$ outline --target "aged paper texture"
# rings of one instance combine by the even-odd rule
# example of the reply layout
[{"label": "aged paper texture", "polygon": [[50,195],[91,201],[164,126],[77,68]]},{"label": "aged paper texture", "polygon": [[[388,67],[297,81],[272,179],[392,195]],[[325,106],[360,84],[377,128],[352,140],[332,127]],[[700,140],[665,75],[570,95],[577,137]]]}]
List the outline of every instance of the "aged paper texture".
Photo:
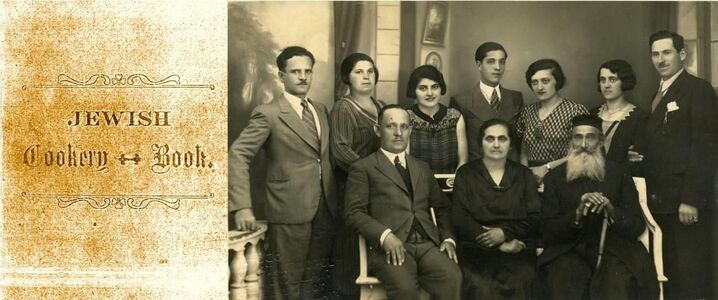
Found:
[{"label": "aged paper texture", "polygon": [[3,186],[0,204],[0,299],[179,299],[223,299],[227,297],[226,118],[227,4],[223,2],[179,1],[4,1],[2,9],[2,79],[2,164]]}]

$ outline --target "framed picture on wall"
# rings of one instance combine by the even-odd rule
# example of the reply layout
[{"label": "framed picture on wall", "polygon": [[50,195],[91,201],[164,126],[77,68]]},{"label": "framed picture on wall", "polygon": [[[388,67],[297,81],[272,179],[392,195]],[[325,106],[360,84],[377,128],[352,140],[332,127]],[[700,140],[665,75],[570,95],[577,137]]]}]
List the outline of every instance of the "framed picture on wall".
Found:
[{"label": "framed picture on wall", "polygon": [[448,22],[448,4],[445,2],[428,2],[427,6],[424,30],[422,43],[432,45],[443,46],[444,44],[446,30]]},{"label": "framed picture on wall", "polygon": [[431,52],[427,54],[424,64],[427,65],[431,65],[435,67],[440,71],[442,71],[442,60],[440,54],[435,51],[431,51]]}]

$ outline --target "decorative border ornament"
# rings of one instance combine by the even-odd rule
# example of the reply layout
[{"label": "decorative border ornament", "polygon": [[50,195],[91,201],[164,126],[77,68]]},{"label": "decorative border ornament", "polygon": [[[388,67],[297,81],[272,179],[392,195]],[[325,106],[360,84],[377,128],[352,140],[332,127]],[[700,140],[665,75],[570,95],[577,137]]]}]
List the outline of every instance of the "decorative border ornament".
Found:
[{"label": "decorative border ornament", "polygon": [[205,195],[79,195],[57,194],[43,194],[22,192],[22,197],[56,198],[57,204],[60,208],[66,208],[76,203],[82,202],[86,203],[95,209],[105,209],[112,206],[116,209],[121,209],[126,206],[132,209],[144,209],[148,207],[150,203],[155,202],[162,204],[171,209],[179,210],[181,200],[196,199],[207,199],[215,197],[213,193]]},{"label": "decorative border ornament", "polygon": [[102,73],[98,73],[90,76],[87,80],[77,80],[65,74],[59,74],[55,84],[39,84],[23,85],[21,90],[26,90],[32,88],[207,88],[211,90],[215,89],[214,84],[181,84],[180,76],[176,74],[171,75],[159,80],[153,80],[144,74],[134,74],[127,76],[123,74],[116,74],[112,77]]}]

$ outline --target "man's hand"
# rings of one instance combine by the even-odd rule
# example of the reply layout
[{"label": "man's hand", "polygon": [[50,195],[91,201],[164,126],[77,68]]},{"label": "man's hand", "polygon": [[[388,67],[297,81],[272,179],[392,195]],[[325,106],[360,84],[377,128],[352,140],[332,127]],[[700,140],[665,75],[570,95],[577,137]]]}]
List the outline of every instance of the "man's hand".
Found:
[{"label": "man's hand", "polygon": [[481,246],[492,248],[491,247],[497,246],[505,242],[505,234],[501,228],[495,228],[483,226],[482,227],[487,230],[487,231],[477,236],[475,239]]},{"label": "man's hand", "polygon": [[594,192],[590,193],[586,193],[582,195],[578,206],[576,209],[576,217],[575,222],[577,223],[585,216],[589,213],[603,213],[604,209],[610,217],[613,213],[614,208],[611,203],[609,199],[599,192]]},{"label": "man's hand", "polygon": [[541,183],[545,175],[548,173],[548,170],[545,166],[541,165],[543,166],[531,167],[530,169],[534,175],[534,176],[537,181],[537,183]]},{"label": "man's hand", "polygon": [[235,218],[235,222],[239,231],[253,231],[257,229],[256,222],[252,209],[246,208],[247,209],[242,209],[236,212],[234,216]]},{"label": "man's hand", "polygon": [[395,266],[400,266],[404,263],[405,259],[405,254],[406,250],[403,245],[402,241],[398,238],[392,233],[389,233],[384,240],[382,247],[386,254],[386,260],[387,264],[392,264]]},{"label": "man's hand", "polygon": [[517,253],[523,251],[526,247],[526,245],[521,241],[516,239],[510,240],[512,241],[502,243],[499,247],[499,251],[507,253]]},{"label": "man's hand", "polygon": [[688,204],[682,203],[681,203],[679,207],[679,219],[682,224],[686,225],[690,225],[698,222],[698,209],[695,207]]},{"label": "man's hand", "polygon": [[634,147],[632,144],[631,146],[629,146],[627,155],[629,162],[642,162],[643,160],[643,155],[635,151],[633,151]]},{"label": "man's hand", "polygon": [[441,243],[439,250],[441,252],[446,252],[447,256],[456,263],[458,263],[458,257],[456,253],[455,247],[453,243],[446,241],[445,241]]}]

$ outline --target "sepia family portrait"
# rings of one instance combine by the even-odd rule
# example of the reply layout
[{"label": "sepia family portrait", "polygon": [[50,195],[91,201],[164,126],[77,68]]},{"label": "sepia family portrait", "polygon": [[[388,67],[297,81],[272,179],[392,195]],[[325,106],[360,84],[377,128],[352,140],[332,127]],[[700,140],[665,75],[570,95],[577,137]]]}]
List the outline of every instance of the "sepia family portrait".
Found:
[{"label": "sepia family portrait", "polygon": [[718,185],[718,4],[709,2],[229,2],[228,7],[228,194],[230,299],[713,299],[718,290],[715,210]]}]

